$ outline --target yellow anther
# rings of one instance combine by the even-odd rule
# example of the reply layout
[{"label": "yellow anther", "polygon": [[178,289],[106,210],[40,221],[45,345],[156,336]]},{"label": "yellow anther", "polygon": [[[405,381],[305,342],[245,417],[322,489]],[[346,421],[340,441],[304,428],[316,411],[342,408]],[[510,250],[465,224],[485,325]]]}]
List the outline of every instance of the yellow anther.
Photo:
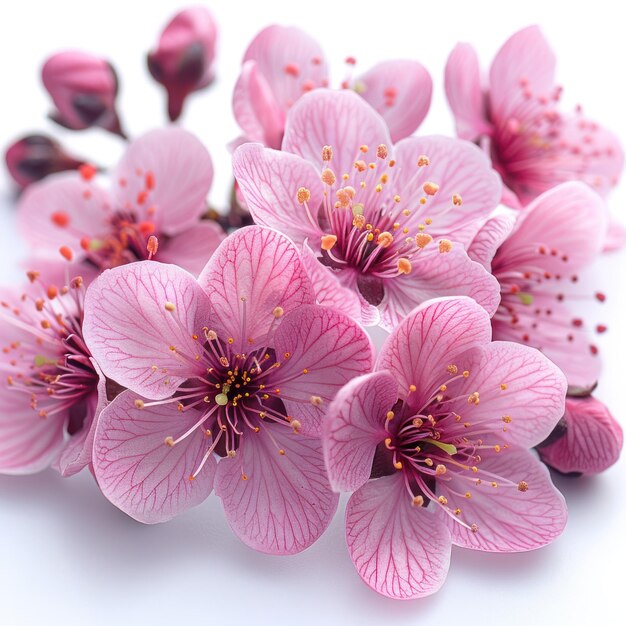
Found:
[{"label": "yellow anther", "polygon": [[333,150],[331,146],[327,145],[325,145],[322,149],[322,160],[326,162],[328,162],[332,160],[333,154]]},{"label": "yellow anther", "polygon": [[312,405],[318,407],[322,405],[322,398],[318,396],[312,395],[309,400]]},{"label": "yellow anther", "polygon": [[364,208],[363,204],[359,203],[352,205],[352,210],[353,216],[362,216],[364,212]]},{"label": "yellow anther", "polygon": [[442,464],[438,464],[435,469],[435,471],[436,475],[440,475],[438,476],[445,474],[447,470],[446,466]]},{"label": "yellow anther", "polygon": [[446,369],[449,374],[453,375],[458,373],[458,369],[456,365],[452,364],[450,365],[448,365]]},{"label": "yellow anther", "polygon": [[174,303],[170,302],[166,302],[164,306],[165,310],[171,312],[175,311],[176,308]]},{"label": "yellow anther", "polygon": [[321,246],[322,250],[329,251],[333,248],[337,241],[337,236],[330,234],[321,237]]},{"label": "yellow anther", "polygon": [[462,204],[462,199],[461,195],[457,194],[454,194],[452,197],[452,201],[455,206],[461,206]]},{"label": "yellow anther", "polygon": [[311,197],[311,193],[310,190],[304,187],[300,187],[297,192],[297,200],[300,204],[304,204],[304,203],[309,201]]},{"label": "yellow anther", "polygon": [[164,440],[164,442],[167,446],[172,447],[175,445],[175,442],[173,437],[171,436],[167,436]]},{"label": "yellow anther", "polygon": [[423,496],[419,495],[413,498],[412,503],[413,506],[421,507],[424,503],[424,499]]},{"label": "yellow anther", "polygon": [[446,497],[442,495],[438,498],[439,503],[445,506],[446,505],[448,504],[448,501]]},{"label": "yellow anther", "polygon": [[377,156],[378,158],[383,159],[387,158],[388,154],[388,149],[386,145],[384,144],[380,144],[377,148]]},{"label": "yellow anther", "polygon": [[144,401],[140,399],[136,399],[134,402],[134,406],[138,409],[144,409],[145,405]]},{"label": "yellow anther", "polygon": [[441,253],[448,253],[452,250],[453,246],[453,244],[450,240],[446,239],[441,239],[438,244],[440,254]]},{"label": "yellow anther", "polygon": [[433,240],[432,236],[426,233],[418,233],[415,237],[415,242],[418,248],[422,249],[426,247]]},{"label": "yellow anther", "polygon": [[505,390],[508,388],[507,384],[503,383],[500,385],[500,389],[504,391]]},{"label": "yellow anther", "polygon": [[329,168],[323,168],[321,175],[321,179],[324,184],[331,186],[336,182],[336,176],[334,172]]},{"label": "yellow anther", "polygon": [[282,307],[278,306],[274,308],[272,312],[273,316],[278,319],[278,318],[282,317],[284,313],[284,309]]},{"label": "yellow anther", "polygon": [[439,189],[439,185],[435,183],[428,181],[426,182],[425,182],[422,188],[425,193],[430,196],[434,196],[438,191]]},{"label": "yellow anther", "polygon": [[400,258],[397,262],[397,269],[400,274],[408,274],[411,272],[412,268],[411,262],[406,258]]},{"label": "yellow anther", "polygon": [[468,396],[468,403],[471,404],[478,405],[480,401],[479,391],[478,393],[477,391],[472,393]]},{"label": "yellow anther", "polygon": [[377,240],[377,244],[383,248],[389,247],[393,242],[393,235],[387,231],[382,231],[378,236]]},{"label": "yellow anther", "polygon": [[401,461],[397,461],[393,463],[396,470],[401,470],[403,467],[403,465]]},{"label": "yellow anther", "polygon": [[521,492],[525,492],[528,490],[529,486],[527,482],[525,481],[520,481],[518,484],[518,490]]}]

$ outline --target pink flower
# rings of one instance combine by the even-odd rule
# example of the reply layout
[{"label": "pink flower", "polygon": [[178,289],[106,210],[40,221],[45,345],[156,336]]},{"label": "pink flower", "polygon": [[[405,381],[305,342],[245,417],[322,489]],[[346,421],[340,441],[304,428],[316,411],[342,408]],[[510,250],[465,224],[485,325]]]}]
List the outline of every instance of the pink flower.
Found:
[{"label": "pink flower", "polygon": [[197,6],[180,11],[174,16],[162,32],[155,50],[147,55],[148,67],[153,78],[164,86],[168,95],[168,114],[171,121],[178,119],[181,114],[186,97],[194,91],[202,89],[210,84],[214,77],[213,65],[218,31],[216,22],[209,10],[201,6]]},{"label": "pink flower", "polygon": [[552,484],[547,470],[528,449],[546,438],[562,415],[566,386],[563,375],[550,361],[534,349],[508,342],[492,342],[489,315],[471,299],[463,297],[435,299],[415,309],[392,333],[382,348],[373,373],[353,379],[338,393],[323,424],[323,448],[331,484],[336,491],[354,491],[346,509],[346,534],[350,555],[361,578],[378,593],[397,599],[421,598],[438,590],[444,581],[449,565],[451,545],[493,552],[515,552],[536,549],[554,540],[562,531],[567,517],[564,499]]},{"label": "pink flower", "polygon": [[[288,110],[305,93],[317,88],[329,86],[327,63],[320,45],[306,33],[297,28],[274,25],[263,29],[251,43],[244,56],[243,67],[233,94],[233,108],[235,117],[245,136],[244,140],[262,143],[271,148],[280,148]],[[422,65],[413,60],[395,60],[380,63],[356,79],[343,81],[342,87],[354,89],[383,116],[389,127],[392,140],[396,141],[413,133],[427,114],[431,102],[432,82],[428,73]],[[346,60],[351,68],[356,62],[352,57]]]},{"label": "pink flower", "polygon": [[499,304],[495,279],[467,257],[462,245],[470,240],[501,198],[501,183],[483,153],[470,143],[442,137],[408,138],[392,147],[386,123],[367,103],[350,91],[318,90],[301,98],[289,113],[281,152],[252,143],[238,147],[233,158],[234,175],[255,222],[281,230],[297,243],[311,248],[310,256],[325,266],[326,271],[317,273],[315,282],[318,292],[344,292],[342,308],[348,312],[361,309],[360,319],[366,324],[379,323],[389,330],[420,302],[441,295],[471,295],[492,313]]},{"label": "pink flower", "polygon": [[[562,88],[556,85],[554,78],[556,57],[537,26],[531,26],[516,33],[505,43],[494,59],[490,69],[488,86],[483,88],[477,54],[469,44],[459,43],[449,57],[446,68],[445,82],[448,101],[455,117],[458,136],[482,144],[491,157],[504,182],[524,205],[560,182],[580,180],[589,184],[604,197],[617,182],[623,167],[623,152],[617,137],[597,124],[583,117],[580,108],[574,115],[561,113],[558,108]],[[507,195],[509,205],[515,206],[517,198]]]},{"label": "pink flower", "polygon": [[[79,276],[64,285],[63,272],[48,263],[45,280],[38,272],[28,272],[31,283],[23,295],[12,294],[0,301],[0,370],[3,374],[0,384],[0,474],[24,474],[38,472],[53,464],[65,476],[72,475],[91,463],[91,449],[95,419],[106,402],[105,380],[85,344],[82,335],[84,284]],[[57,280],[53,282],[49,278],[56,275]]]},{"label": "pink flower", "polygon": [[295,553],[311,545],[326,528],[338,504],[325,475],[319,428],[328,403],[346,381],[371,369],[373,349],[365,332],[347,316],[314,303],[313,290],[295,247],[284,235],[252,225],[234,232],[221,245],[197,280],[176,266],[152,262],[137,263],[107,271],[94,282],[87,293],[85,331],[87,343],[107,376],[128,388],[103,411],[95,436],[94,469],[100,487],[112,502],[134,518],[147,523],[164,521],[205,499],[213,489],[222,500],[228,521],[236,534],[249,546],[268,553]]},{"label": "pink flower", "polygon": [[618,460],[623,444],[623,433],[621,427],[604,404],[591,396],[582,397],[567,397],[564,416],[548,439],[538,446],[540,457],[547,464],[560,472],[567,474],[595,474],[605,471]]},{"label": "pink flower", "polygon": [[[522,212],[515,215],[502,214],[488,220],[468,249],[469,256],[485,265],[500,282],[501,304],[492,321],[494,337],[499,340],[517,341],[538,348],[563,370],[571,386],[591,388],[597,381],[601,366],[597,347],[591,342],[588,329],[581,318],[570,310],[568,301],[581,298],[574,291],[579,272],[600,254],[606,227],[607,213],[602,199],[586,185],[578,182],[564,183],[541,195]],[[601,292],[594,295],[601,303],[605,298]],[[599,324],[596,332],[604,332],[606,328]]]},{"label": "pink flower", "polygon": [[119,85],[115,70],[107,60],[90,54],[78,51],[68,51],[55,54],[48,59],[42,69],[42,80],[57,109],[50,117],[60,125],[75,130],[79,130],[97,126],[116,134],[125,137],[115,105]]},{"label": "pink flower", "polygon": [[198,139],[182,129],[169,128],[152,131],[131,143],[111,177],[111,189],[105,189],[96,184],[94,167],[82,166],[79,173],[61,174],[30,187],[21,198],[18,208],[18,225],[24,237],[38,255],[57,254],[61,246],[68,247],[79,264],[77,271],[86,277],[97,271],[153,256],[158,241],[157,258],[162,261],[175,262],[197,275],[224,236],[214,223],[199,220],[206,208],[206,197],[212,181],[213,171],[210,155]]},{"label": "pink flower", "polygon": [[6,165],[10,175],[19,186],[23,188],[46,177],[51,174],[78,168],[85,161],[77,159],[66,152],[59,142],[49,136],[40,134],[33,134],[22,137],[7,148],[5,155]]}]

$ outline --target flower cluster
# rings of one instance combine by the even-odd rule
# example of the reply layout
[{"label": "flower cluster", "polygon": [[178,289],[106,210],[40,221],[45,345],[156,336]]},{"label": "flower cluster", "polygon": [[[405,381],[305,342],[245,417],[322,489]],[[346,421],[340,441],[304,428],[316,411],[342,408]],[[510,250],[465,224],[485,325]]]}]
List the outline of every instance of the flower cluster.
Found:
[{"label": "flower cluster", "polygon": [[[578,111],[570,115],[558,106],[562,90],[554,81],[555,57],[537,27],[513,35],[496,55],[485,83],[473,47],[460,43],[448,57],[444,85],[459,137],[414,135],[431,106],[432,78],[418,60],[387,60],[354,77],[355,58],[347,58],[348,77],[333,85],[322,47],[298,28],[269,26],[248,46],[232,96],[233,114],[242,132],[231,144],[234,181],[230,215],[206,205],[214,173],[210,154],[198,138],[179,126],[164,126],[131,140],[117,108],[118,74],[107,60],[77,50],[52,55],[43,66],[42,79],[54,105],[52,120],[74,131],[97,126],[128,142],[118,164],[108,170],[70,152],[52,137],[30,134],[6,150],[7,168],[21,189],[15,221],[30,250],[25,286],[0,293],[0,473],[31,474],[51,466],[67,477],[88,467],[107,500],[141,523],[165,522],[215,494],[221,499],[229,525],[246,545],[269,554],[294,554],[318,540],[336,512],[340,492],[351,492],[345,518],[347,549],[360,577],[377,592],[398,600],[434,593],[446,579],[452,546],[495,552],[520,552],[542,547],[559,537],[567,518],[565,500],[552,483],[549,468],[565,474],[594,474],[609,468],[621,454],[622,430],[605,405],[593,396],[602,366],[594,333],[605,333],[605,324],[590,325],[580,314],[580,298],[604,303],[605,293],[581,291],[579,277],[602,252],[622,246],[624,234],[610,219],[605,199],[620,177],[624,155],[616,137]],[[198,6],[173,16],[146,59],[150,75],[165,88],[169,121],[180,119],[187,97],[213,83],[218,25],[207,10]],[[388,333],[377,350],[368,333],[375,326]]]}]

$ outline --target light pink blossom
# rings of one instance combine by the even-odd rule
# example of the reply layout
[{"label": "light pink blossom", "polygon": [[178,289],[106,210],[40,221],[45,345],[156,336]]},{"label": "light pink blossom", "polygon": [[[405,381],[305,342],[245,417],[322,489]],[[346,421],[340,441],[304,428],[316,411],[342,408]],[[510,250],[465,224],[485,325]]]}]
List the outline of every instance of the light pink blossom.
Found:
[{"label": "light pink blossom", "polygon": [[87,294],[85,332],[87,342],[107,376],[128,388],[103,411],[95,436],[94,466],[99,485],[111,501],[134,518],[147,523],[162,522],[205,499],[213,489],[222,500],[230,526],[246,544],[268,553],[295,553],[309,546],[327,527],[338,501],[328,486],[319,436],[320,423],[329,402],[344,383],[372,367],[372,347],[366,334],[350,317],[314,303],[313,289],[293,243],[275,231],[253,226],[238,230],[223,242],[197,280],[177,266],[150,262],[127,265],[103,273],[92,285]]},{"label": "light pink blossom", "polygon": [[[104,378],[84,342],[82,333],[84,285],[80,276],[64,283],[62,271],[47,264],[45,279],[36,271],[28,272],[31,283],[23,294],[6,294],[0,301],[0,460],[0,473],[13,474],[35,473],[53,464],[64,476],[72,475],[91,463],[91,449],[95,419],[107,400]],[[58,280],[50,280],[55,275]]]},{"label": "light pink blossom", "polygon": [[[271,148],[280,149],[288,109],[305,93],[317,88],[329,86],[328,67],[321,46],[305,32],[297,28],[274,25],[263,29],[251,43],[244,56],[242,70],[233,93],[233,108],[236,120],[244,133],[243,141],[259,142]],[[432,82],[429,74],[421,64],[412,60],[394,60],[380,63],[356,78],[343,80],[342,88],[356,91],[383,116],[389,127],[392,140],[396,141],[412,134],[419,126],[427,114],[431,102]],[[350,68],[356,63],[355,59],[351,58],[345,60]]]},{"label": "light pink blossom", "polygon": [[604,471],[617,462],[623,446],[623,433],[622,428],[606,406],[591,395],[583,397],[567,397],[564,416],[548,439],[538,446],[540,457],[547,464],[560,472],[567,474],[596,474]]},{"label": "light pink blossom", "polygon": [[[590,338],[590,330],[579,315],[571,309],[570,301],[578,301],[581,296],[574,291],[580,272],[601,253],[607,218],[606,208],[601,198],[587,186],[578,182],[564,183],[541,195],[520,213],[509,214],[501,213],[487,221],[468,249],[469,256],[485,265],[500,282],[501,303],[492,320],[494,337],[499,340],[517,341],[538,348],[564,371],[570,385],[587,389],[596,384],[600,371],[600,361],[597,347]],[[605,294],[597,292],[595,298],[604,302]],[[606,329],[605,325],[597,325],[596,330],[603,333]]]},{"label": "light pink blossom", "polygon": [[112,65],[105,59],[80,51],[65,51],[53,55],[45,63],[42,69],[42,80],[57,109],[49,115],[54,121],[63,126],[75,130],[79,130],[97,126],[125,138],[115,104],[119,86],[117,75]]},{"label": "light pink blossom", "polygon": [[196,6],[179,11],[165,27],[154,50],[148,54],[147,60],[149,70],[154,79],[164,86],[168,95],[168,114],[171,121],[175,121],[181,114],[185,100],[190,93],[205,88],[213,81],[214,75],[213,65],[217,40],[218,30],[214,17],[206,7]]},{"label": "light pink blossom", "polygon": [[350,555],[361,578],[379,593],[397,599],[421,598],[438,590],[446,578],[452,545],[494,552],[515,552],[536,549],[554,540],[562,531],[567,517],[564,499],[552,484],[547,470],[528,449],[546,438],[563,414],[566,382],[558,367],[534,349],[508,342],[492,342],[489,315],[470,298],[435,299],[415,309],[391,334],[382,349],[373,372],[350,381],[336,396],[323,423],[323,448],[331,484],[337,491],[354,491],[346,508],[346,536]]},{"label": "light pink blossom", "polygon": [[531,26],[516,33],[505,43],[493,60],[487,84],[482,82],[477,53],[468,43],[459,43],[449,57],[446,68],[445,83],[448,101],[455,117],[459,136],[482,145],[490,155],[505,184],[514,193],[504,195],[512,207],[518,200],[524,205],[557,184],[571,180],[580,180],[590,185],[604,197],[618,181],[623,167],[624,156],[619,140],[612,133],[584,117],[579,107],[575,114],[562,113],[558,108],[562,89],[555,81],[556,57],[538,27]]},{"label": "light pink blossom", "polygon": [[290,109],[281,152],[252,143],[238,147],[233,158],[234,175],[255,222],[280,230],[306,249],[328,270],[318,274],[315,282],[318,292],[351,291],[352,297],[342,298],[345,311],[361,308],[361,322],[370,325],[379,323],[389,330],[420,302],[441,295],[471,295],[492,313],[498,304],[497,286],[492,276],[468,258],[463,248],[500,200],[501,183],[482,151],[468,142],[441,137],[408,138],[392,146],[385,122],[365,101],[350,91],[317,90],[304,96]]},{"label": "light pink blossom", "polygon": [[78,265],[76,269],[86,280],[95,272],[138,260],[148,259],[156,252],[158,260],[177,263],[197,275],[224,235],[213,222],[199,220],[206,208],[206,197],[213,178],[213,169],[210,155],[200,141],[191,134],[181,129],[167,128],[152,131],[131,143],[110,178],[110,188],[104,188],[97,184],[95,168],[87,165],[80,168],[80,173],[60,174],[28,187],[18,206],[18,226],[24,238],[38,256],[57,255],[61,245],[70,248]]}]

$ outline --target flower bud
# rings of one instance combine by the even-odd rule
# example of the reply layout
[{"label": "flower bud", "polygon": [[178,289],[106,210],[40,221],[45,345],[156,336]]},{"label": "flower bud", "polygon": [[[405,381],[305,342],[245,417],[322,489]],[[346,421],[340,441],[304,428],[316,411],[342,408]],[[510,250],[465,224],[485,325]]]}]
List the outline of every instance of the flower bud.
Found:
[{"label": "flower bud", "polygon": [[115,70],[105,59],[78,51],[68,51],[55,54],[47,60],[42,69],[42,80],[57,109],[50,116],[55,122],[69,129],[79,130],[97,126],[124,137],[119,118],[115,106],[115,101],[118,90],[118,82]]},{"label": "flower bud", "polygon": [[162,32],[155,50],[149,53],[147,59],[149,70],[154,79],[165,87],[168,95],[168,114],[171,121],[176,120],[181,114],[185,99],[190,93],[208,86],[214,78],[212,65],[214,60],[217,35],[217,25],[211,13],[204,6],[186,9],[175,15]]},{"label": "flower bud", "polygon": [[66,152],[60,143],[54,139],[45,135],[34,134],[25,136],[15,142],[6,150],[5,157],[7,169],[12,177],[20,187],[24,188],[31,184],[44,178],[50,174],[68,170],[77,169],[84,161],[75,158]]}]

